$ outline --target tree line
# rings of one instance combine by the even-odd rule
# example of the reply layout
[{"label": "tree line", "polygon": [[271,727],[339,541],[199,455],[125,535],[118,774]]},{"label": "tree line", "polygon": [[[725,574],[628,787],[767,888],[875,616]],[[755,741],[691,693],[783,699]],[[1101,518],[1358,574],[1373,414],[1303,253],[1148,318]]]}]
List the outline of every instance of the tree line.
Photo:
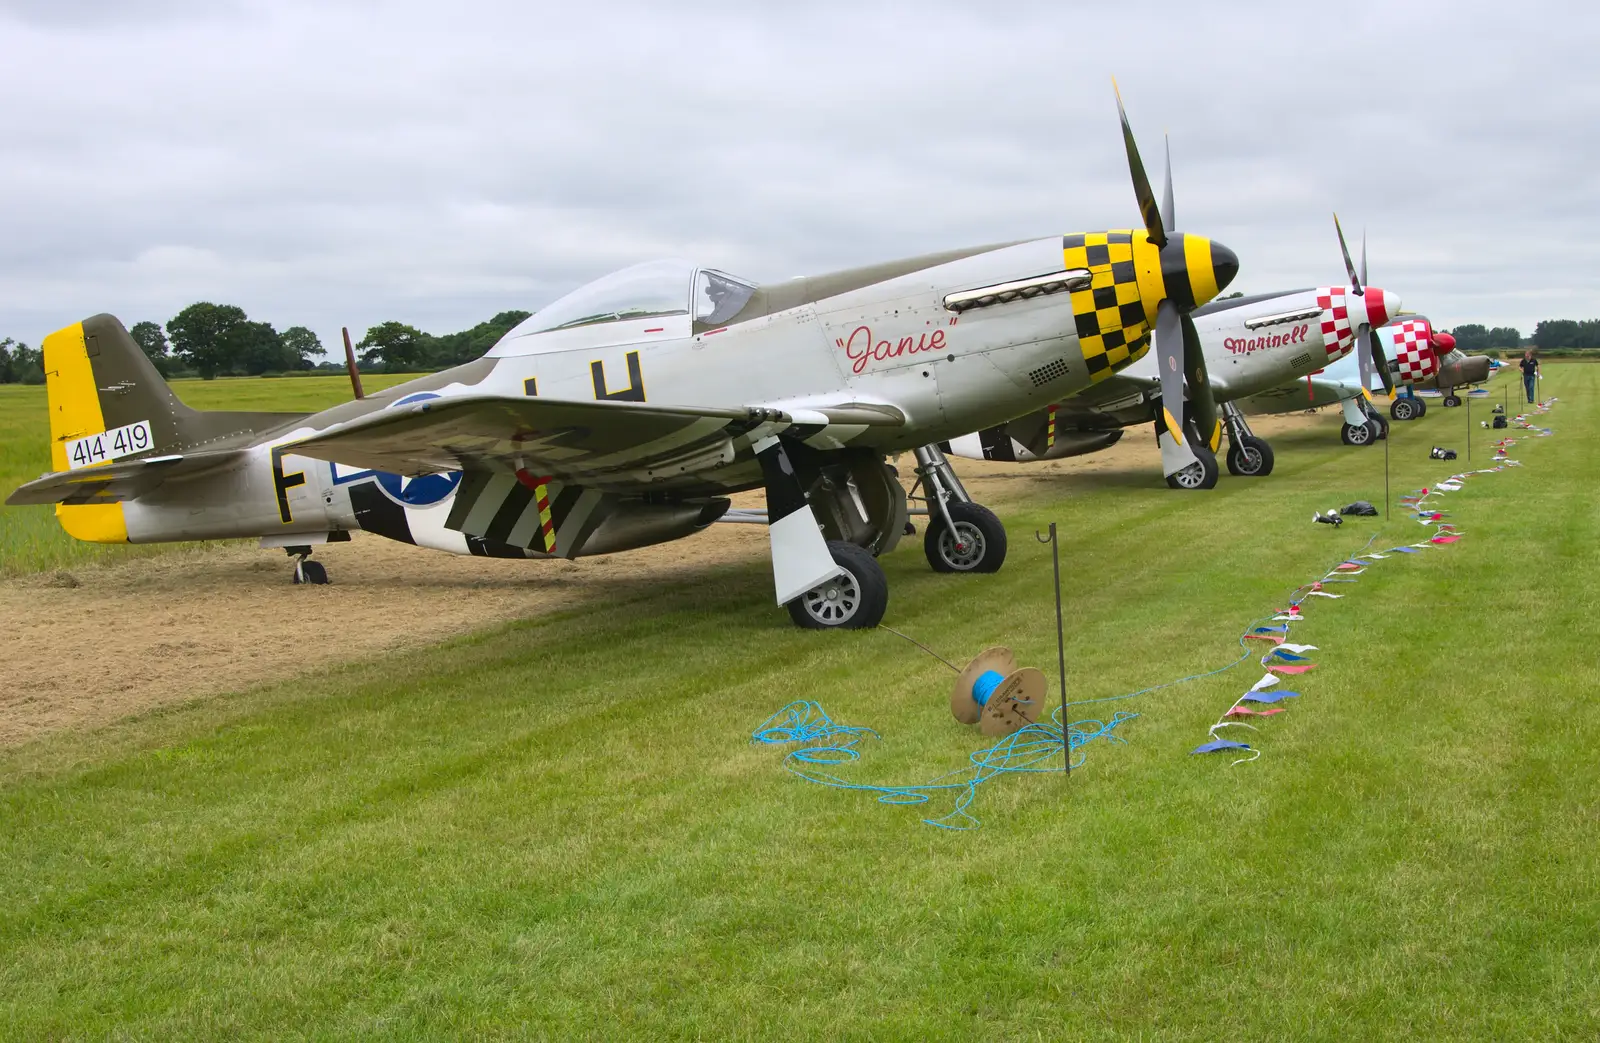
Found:
[{"label": "tree line", "polygon": [[[166,322],[140,321],[129,328],[129,333],[163,377],[251,376],[343,371],[343,361],[326,359],[327,352],[314,332],[300,325],[279,331],[270,323],[250,320],[243,308],[198,301]],[[479,358],[502,336],[531,313],[511,309],[464,331],[436,336],[393,320],[370,327],[357,345],[358,368],[367,372],[415,372],[443,369]],[[0,383],[42,384],[45,379],[41,350],[8,338],[0,341]]]}]

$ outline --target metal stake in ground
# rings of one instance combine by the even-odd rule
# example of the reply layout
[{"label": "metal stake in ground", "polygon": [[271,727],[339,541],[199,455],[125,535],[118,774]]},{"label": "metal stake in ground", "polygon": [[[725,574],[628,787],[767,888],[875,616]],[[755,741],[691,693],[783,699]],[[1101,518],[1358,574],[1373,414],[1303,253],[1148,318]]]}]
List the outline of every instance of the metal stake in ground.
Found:
[{"label": "metal stake in ground", "polygon": [[1069,723],[1067,719],[1064,656],[1064,635],[1059,564],[1059,547],[1056,522],[1049,525],[1049,537],[1043,537],[1036,531],[1036,538],[1039,542],[1051,544],[1054,574],[1058,651],[1058,675],[1060,679],[1061,720],[1066,774],[1070,777],[1071,760]]},{"label": "metal stake in ground", "polygon": [[1470,404],[1471,400],[1469,388],[1469,393],[1463,396],[1466,405],[1467,429],[1467,443],[1466,447],[1467,453],[1467,459],[1470,463],[1471,457],[1471,445],[1473,433],[1471,426]]},{"label": "metal stake in ground", "polygon": [[1386,524],[1390,517],[1390,443],[1396,428],[1391,424],[1388,435],[1384,438],[1385,476],[1385,502],[1384,517]]}]

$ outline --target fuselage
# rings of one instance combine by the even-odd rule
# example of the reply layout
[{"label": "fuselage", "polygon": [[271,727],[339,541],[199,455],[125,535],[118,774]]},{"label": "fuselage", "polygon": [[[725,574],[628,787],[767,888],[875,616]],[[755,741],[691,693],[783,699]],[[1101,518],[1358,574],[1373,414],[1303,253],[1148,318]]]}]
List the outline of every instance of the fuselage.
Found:
[{"label": "fuselage", "polygon": [[[286,423],[244,447],[238,462],[224,470],[166,485],[120,504],[121,536],[102,510],[90,531],[68,517],[76,507],[61,506],[63,524],[82,538],[116,538],[135,542],[252,537],[287,546],[360,529],[456,553],[542,556],[544,552],[465,535],[445,525],[461,472],[396,476],[297,455],[294,443],[373,412],[458,396],[524,396],[573,401],[615,400],[684,407],[760,407],[817,424],[807,443],[822,450],[851,447],[883,454],[907,450],[1010,419],[1102,380],[1140,358],[1147,348],[1154,300],[1116,314],[1096,313],[1087,288],[1093,278],[1111,279],[1112,264],[1082,266],[1084,237],[1055,237],[934,255],[761,287],[677,260],[636,267],[588,285],[547,307],[513,330],[481,359]],[[687,534],[713,521],[712,498],[762,485],[761,469],[749,449],[731,449],[630,477],[625,492],[642,523],[580,551],[589,554]],[[1159,287],[1162,251],[1145,244],[1150,261],[1136,274]],[[851,410],[902,418],[895,424],[851,423]],[[1085,345],[1085,309],[1100,335]]]}]

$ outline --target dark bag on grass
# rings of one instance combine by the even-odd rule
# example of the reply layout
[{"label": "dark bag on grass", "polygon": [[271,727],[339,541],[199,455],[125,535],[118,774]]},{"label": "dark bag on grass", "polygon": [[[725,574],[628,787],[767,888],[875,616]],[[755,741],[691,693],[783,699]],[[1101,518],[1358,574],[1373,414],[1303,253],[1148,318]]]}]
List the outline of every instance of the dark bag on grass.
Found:
[{"label": "dark bag on grass", "polygon": [[1340,509],[1339,514],[1349,516],[1375,516],[1379,513],[1369,501],[1356,501]]}]

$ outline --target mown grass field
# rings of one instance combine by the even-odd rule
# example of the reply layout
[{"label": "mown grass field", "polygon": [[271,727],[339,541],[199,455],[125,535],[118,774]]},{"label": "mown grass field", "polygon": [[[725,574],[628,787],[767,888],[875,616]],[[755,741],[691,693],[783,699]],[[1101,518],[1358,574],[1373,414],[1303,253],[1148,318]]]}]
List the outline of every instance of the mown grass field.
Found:
[{"label": "mown grass field", "polygon": [[[8,507],[0,503],[0,577],[162,552],[175,545],[111,546],[80,543],[67,536],[56,522],[51,507]],[[285,379],[241,378],[174,380],[170,385],[181,399],[197,409],[315,411],[350,398],[349,379],[341,375]],[[0,385],[0,501],[19,485],[51,470],[49,424],[45,386]],[[363,375],[363,386],[369,393],[408,379],[408,375]]]},{"label": "mown grass field", "polygon": [[[1600,710],[1595,650],[1599,368],[1548,366],[1554,438],[1524,440],[1515,453],[1527,466],[1476,479],[1448,500],[1462,543],[1380,563],[1335,601],[1314,601],[1293,638],[1322,648],[1289,711],[1262,726],[1256,763],[1187,755],[1219,713],[1260,674],[1256,665],[1126,702],[1085,707],[1081,717],[1137,710],[1123,746],[1091,746],[1083,771],[992,782],[972,808],[983,828],[958,834],[919,824],[945,806],[895,807],[805,783],[782,770],[780,750],[749,745],[750,729],[790,699],[817,699],[836,717],[883,733],[848,774],[863,781],[918,782],[958,766],[982,741],[947,714],[948,670],[892,635],[800,633],[770,603],[763,564],[726,566],[635,590],[626,599],[82,734],[63,734],[0,756],[0,1032],[14,1038],[1434,1039],[1593,1039],[1600,1031]],[[995,577],[935,577],[912,546],[884,559],[894,587],[887,621],[956,659],[1001,642],[1054,676],[1050,561],[1033,530],[1061,523],[1072,698],[1110,696],[1229,662],[1241,627],[1366,542],[1381,520],[1313,526],[1310,512],[1383,494],[1382,450],[1339,447],[1331,424],[1277,444],[1277,474],[1195,497],[1156,488],[1146,474],[1023,488],[1006,512],[1011,560]],[[1464,449],[1464,411],[1436,408],[1391,438],[1395,495],[1462,468],[1425,459],[1432,443]],[[1417,524],[1394,520],[1374,547],[1421,539]],[[285,627],[265,640],[337,640]],[[1480,431],[1473,466],[1489,457]]]}]

